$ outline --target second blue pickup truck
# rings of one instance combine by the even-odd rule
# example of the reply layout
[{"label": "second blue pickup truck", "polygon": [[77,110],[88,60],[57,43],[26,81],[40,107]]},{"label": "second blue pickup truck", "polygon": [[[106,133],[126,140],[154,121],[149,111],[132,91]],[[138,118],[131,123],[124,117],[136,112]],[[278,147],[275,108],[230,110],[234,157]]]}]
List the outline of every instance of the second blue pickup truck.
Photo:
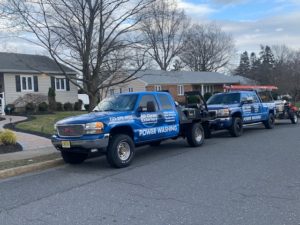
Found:
[{"label": "second blue pickup truck", "polygon": [[[259,96],[256,91],[234,90],[235,91],[226,92],[213,95],[207,102],[208,110],[216,113],[216,118],[210,122],[210,127],[215,130],[228,129],[231,136],[236,137],[241,136],[243,132],[243,125],[249,124],[262,123],[267,129],[271,129],[274,127],[276,111],[274,102],[268,92],[262,93]],[[264,98],[260,97],[264,95]]]}]

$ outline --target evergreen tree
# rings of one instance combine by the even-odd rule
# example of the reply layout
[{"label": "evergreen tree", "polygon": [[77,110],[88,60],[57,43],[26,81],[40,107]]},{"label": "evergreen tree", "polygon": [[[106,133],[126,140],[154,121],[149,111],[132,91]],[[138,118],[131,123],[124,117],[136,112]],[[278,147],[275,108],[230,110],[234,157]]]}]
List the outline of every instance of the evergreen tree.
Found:
[{"label": "evergreen tree", "polygon": [[243,76],[248,77],[250,72],[250,60],[248,54],[248,52],[246,51],[242,53],[240,57],[240,63],[238,67],[235,72],[236,75],[240,75]]},{"label": "evergreen tree", "polygon": [[275,66],[275,62],[274,55],[270,47],[268,46],[261,46],[260,57],[261,65],[260,63],[259,71],[260,77],[259,77],[261,82],[265,84],[272,84],[274,79],[273,78],[273,74]]}]

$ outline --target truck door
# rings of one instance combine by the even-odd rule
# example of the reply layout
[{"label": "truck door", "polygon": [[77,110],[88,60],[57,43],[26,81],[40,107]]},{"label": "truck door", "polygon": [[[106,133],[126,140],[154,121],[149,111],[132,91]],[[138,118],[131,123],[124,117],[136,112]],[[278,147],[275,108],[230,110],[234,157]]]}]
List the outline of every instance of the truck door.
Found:
[{"label": "truck door", "polygon": [[135,127],[135,132],[136,142],[145,142],[152,141],[160,138],[157,128],[164,125],[164,120],[161,112],[158,106],[157,100],[153,94],[145,94],[140,97],[138,105],[136,110]]},{"label": "truck door", "polygon": [[161,93],[157,94],[161,111],[162,111],[163,121],[163,126],[158,128],[158,132],[165,138],[169,138],[178,136],[179,132],[179,118],[175,105],[174,101],[171,97],[170,95],[164,93]]},{"label": "truck door", "polygon": [[261,106],[260,101],[256,93],[255,94],[254,92],[249,94],[250,98],[254,100],[252,100],[253,103],[251,105],[251,121],[254,122],[260,122],[262,119],[262,104]]}]

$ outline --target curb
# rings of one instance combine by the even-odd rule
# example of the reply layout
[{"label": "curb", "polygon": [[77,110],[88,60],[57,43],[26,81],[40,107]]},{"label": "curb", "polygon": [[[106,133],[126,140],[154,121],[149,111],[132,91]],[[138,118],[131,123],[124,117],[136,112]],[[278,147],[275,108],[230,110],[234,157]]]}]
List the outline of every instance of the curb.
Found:
[{"label": "curb", "polygon": [[62,159],[55,159],[53,160],[49,160],[44,162],[36,163],[35,163],[28,165],[18,167],[7,169],[0,171],[0,179],[2,179],[27,173],[46,169],[58,166],[65,164],[64,163]]}]

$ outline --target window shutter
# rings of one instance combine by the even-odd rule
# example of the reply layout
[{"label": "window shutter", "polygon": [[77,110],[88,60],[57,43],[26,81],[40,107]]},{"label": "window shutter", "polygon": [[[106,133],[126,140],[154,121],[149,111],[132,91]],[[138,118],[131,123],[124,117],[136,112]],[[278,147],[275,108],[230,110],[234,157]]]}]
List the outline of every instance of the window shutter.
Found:
[{"label": "window shutter", "polygon": [[69,79],[66,78],[66,91],[70,91],[70,84]]},{"label": "window shutter", "polygon": [[21,86],[20,79],[20,75],[16,75],[15,77],[16,85],[16,92],[21,92]]},{"label": "window shutter", "polygon": [[50,79],[51,77],[51,87],[53,90],[57,90],[55,88],[55,77],[51,76]]},{"label": "window shutter", "polygon": [[39,91],[38,82],[38,77],[36,76],[33,77],[34,81],[34,92],[38,92]]}]

